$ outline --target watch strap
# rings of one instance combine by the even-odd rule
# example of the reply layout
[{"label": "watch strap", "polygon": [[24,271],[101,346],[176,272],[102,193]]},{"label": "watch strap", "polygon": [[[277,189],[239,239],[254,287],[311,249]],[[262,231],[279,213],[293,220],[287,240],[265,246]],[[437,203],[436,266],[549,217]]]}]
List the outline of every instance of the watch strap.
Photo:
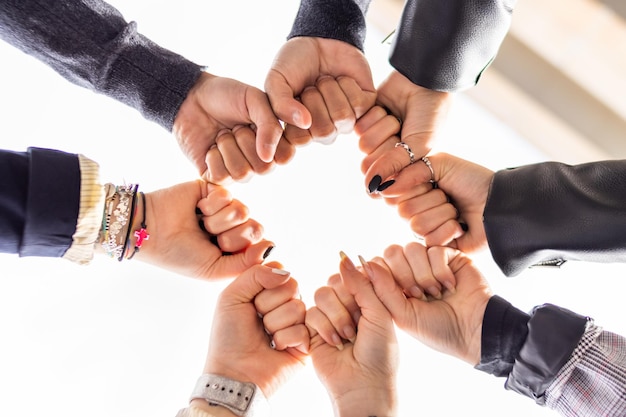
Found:
[{"label": "watch strap", "polygon": [[206,401],[211,405],[218,405],[226,408],[238,416],[247,417],[255,416],[255,417],[267,415],[264,411],[268,408],[267,401],[259,387],[250,382],[242,382],[219,375],[213,374],[203,374],[198,379],[189,401],[196,399],[202,399]]}]

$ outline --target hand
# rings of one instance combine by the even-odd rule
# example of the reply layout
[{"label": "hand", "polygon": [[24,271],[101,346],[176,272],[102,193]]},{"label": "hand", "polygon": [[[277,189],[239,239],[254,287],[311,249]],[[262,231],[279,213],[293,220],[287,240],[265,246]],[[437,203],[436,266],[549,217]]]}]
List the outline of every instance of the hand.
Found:
[{"label": "hand", "polygon": [[209,347],[204,372],[217,374],[244,382],[252,382],[259,386],[266,397],[270,397],[293,373],[304,367],[304,360],[309,348],[309,335],[305,325],[305,304],[300,300],[297,282],[276,262],[266,265],[257,265],[247,270],[232,282],[221,294],[215,312]]},{"label": "hand", "polygon": [[[355,121],[374,105],[376,94],[369,65],[361,51],[352,45],[338,40],[312,37],[295,37],[286,42],[276,56],[265,82],[265,88],[275,114],[287,124],[285,135],[289,138],[296,138],[297,143],[302,144],[312,140],[330,143],[336,138],[337,134],[350,132],[353,128]],[[272,157],[276,142],[264,141],[267,159]]]},{"label": "hand", "polygon": [[[356,269],[350,260],[342,254],[342,260],[340,264],[340,275],[335,275],[329,279],[329,286],[320,288],[315,294],[316,306],[307,311],[306,321],[311,337],[311,357],[318,376],[327,389],[337,416],[369,416],[373,415],[388,416],[395,415],[396,401],[396,377],[398,362],[397,342],[392,321],[389,313],[377,297],[368,279]],[[363,270],[379,269],[386,273],[378,264],[367,264]],[[346,339],[345,345],[341,342],[341,338]]]},{"label": "hand", "polygon": [[493,171],[474,163],[443,153],[428,156],[439,188],[435,190],[429,182],[431,173],[424,163],[420,161],[403,169],[395,179],[393,184],[380,193],[389,204],[396,205],[401,217],[408,220],[413,231],[423,237],[427,246],[440,246],[444,245],[454,247],[466,253],[472,253],[487,247],[487,242],[483,222],[483,215],[493,175]]},{"label": "hand", "polygon": [[405,296],[399,284],[394,279],[399,271],[409,267],[406,259],[377,258],[372,261],[385,268],[372,269],[371,278],[376,294],[391,314],[397,326],[433,349],[456,357],[476,366],[480,360],[481,332],[485,308],[492,293],[487,282],[469,258],[460,251],[445,247],[434,247],[429,249],[423,248],[434,276],[441,281],[456,281],[455,291],[445,291],[442,298],[427,301]]},{"label": "hand", "polygon": [[[149,240],[145,241],[134,259],[141,260],[180,274],[198,278],[213,279],[233,278],[253,265],[261,264],[273,246],[271,242],[262,239],[263,231],[261,224],[249,218],[247,207],[237,200],[233,200],[228,191],[221,187],[198,180],[181,184],[146,194],[146,222]],[[140,216],[136,216],[132,231],[139,230]],[[137,213],[142,213],[142,201],[138,199]],[[197,218],[196,208],[200,209],[203,218]],[[218,247],[211,240],[213,236],[217,236]],[[199,219],[203,223],[204,231],[199,224]],[[229,256],[222,252],[233,252]],[[131,244],[135,243],[134,237]]]},{"label": "hand", "polygon": [[[282,137],[283,130],[277,118],[273,113],[266,95],[260,90],[235,80],[203,73],[182,104],[174,121],[173,132],[183,152],[194,165],[205,180],[213,183],[220,184],[233,180],[244,180],[253,173],[265,173],[276,164],[284,164],[294,156],[295,148]],[[263,147],[266,142],[273,142],[272,158],[266,158],[267,152]]]},{"label": "hand", "polygon": [[[394,70],[378,88],[378,103],[385,107],[402,121],[400,140],[408,145],[417,159],[429,153],[433,143],[445,119],[453,96],[449,93],[431,90],[414,84],[400,73]],[[394,137],[394,141],[385,145],[384,152],[379,152],[375,160],[369,161],[370,165],[366,167],[365,182],[369,190],[378,180],[379,184],[395,177],[404,167],[408,166],[410,161],[407,151],[400,147],[394,147],[398,139]],[[380,139],[386,140],[397,132],[394,131]]]}]

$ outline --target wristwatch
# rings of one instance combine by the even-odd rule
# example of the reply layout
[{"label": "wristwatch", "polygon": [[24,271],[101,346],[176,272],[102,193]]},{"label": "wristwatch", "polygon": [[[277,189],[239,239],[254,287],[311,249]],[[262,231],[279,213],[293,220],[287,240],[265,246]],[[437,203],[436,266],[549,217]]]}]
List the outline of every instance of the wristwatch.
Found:
[{"label": "wristwatch", "polygon": [[259,387],[250,382],[242,382],[219,375],[213,374],[203,374],[198,379],[189,401],[196,399],[203,399],[213,406],[221,406],[226,408],[235,414],[242,417],[266,417],[270,416],[269,409],[269,404]]}]

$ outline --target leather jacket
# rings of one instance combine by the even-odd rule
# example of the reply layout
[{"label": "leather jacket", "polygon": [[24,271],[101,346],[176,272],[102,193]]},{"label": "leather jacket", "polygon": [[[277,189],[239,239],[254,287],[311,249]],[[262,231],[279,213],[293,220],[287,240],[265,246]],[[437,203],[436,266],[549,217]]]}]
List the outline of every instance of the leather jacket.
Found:
[{"label": "leather jacket", "polygon": [[513,276],[534,265],[559,266],[568,260],[600,262],[626,262],[626,160],[609,160],[572,166],[555,162],[540,163],[496,172],[490,190],[484,213],[484,226],[492,257],[506,276]]}]

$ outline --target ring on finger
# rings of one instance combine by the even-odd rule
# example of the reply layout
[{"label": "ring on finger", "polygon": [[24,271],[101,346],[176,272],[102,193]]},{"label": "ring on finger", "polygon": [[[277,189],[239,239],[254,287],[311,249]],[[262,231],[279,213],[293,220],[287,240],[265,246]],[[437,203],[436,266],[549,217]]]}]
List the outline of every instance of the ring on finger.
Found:
[{"label": "ring on finger", "polygon": [[395,144],[395,147],[401,147],[408,153],[410,161],[409,164],[410,165],[414,164],[416,162],[415,155],[411,149],[406,143],[402,142],[399,142]]}]

